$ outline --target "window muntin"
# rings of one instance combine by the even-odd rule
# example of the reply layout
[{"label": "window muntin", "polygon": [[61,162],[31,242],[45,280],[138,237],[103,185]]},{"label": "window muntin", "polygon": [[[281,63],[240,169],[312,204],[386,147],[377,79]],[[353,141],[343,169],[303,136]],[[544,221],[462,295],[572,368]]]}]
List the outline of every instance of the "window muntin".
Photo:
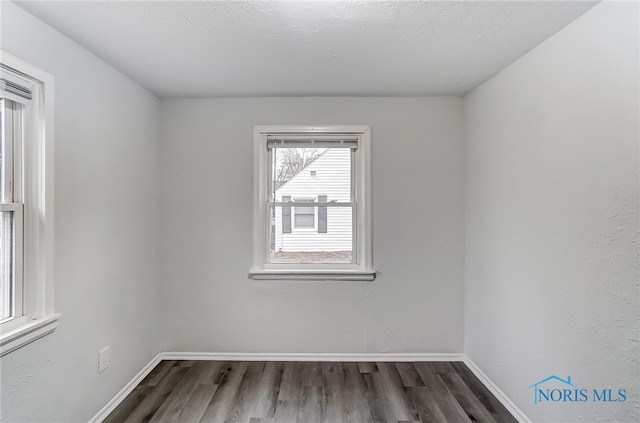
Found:
[{"label": "window muntin", "polygon": [[[283,126],[255,126],[254,131],[254,260],[250,276],[256,279],[338,279],[371,280],[375,274],[372,268],[370,188],[370,128],[363,126],[342,126],[318,128]],[[311,203],[315,206],[300,206],[301,202]],[[290,157],[298,157],[293,167]],[[296,171],[283,172],[283,167]]]}]

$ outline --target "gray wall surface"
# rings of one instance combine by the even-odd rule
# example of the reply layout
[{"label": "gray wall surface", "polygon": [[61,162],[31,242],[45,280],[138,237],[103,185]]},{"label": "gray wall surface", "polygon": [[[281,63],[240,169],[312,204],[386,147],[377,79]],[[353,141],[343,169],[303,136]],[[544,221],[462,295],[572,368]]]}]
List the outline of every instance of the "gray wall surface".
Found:
[{"label": "gray wall surface", "polygon": [[[535,422],[582,421],[638,421],[639,339],[638,251],[639,133],[638,3],[603,2],[471,93],[465,100],[466,162],[466,230],[465,353]],[[589,402],[534,403],[533,390],[527,387],[551,375],[570,377],[578,388],[588,390]],[[614,388],[627,390],[628,401],[621,403],[593,402],[593,389]]]},{"label": "gray wall surface", "polygon": [[[157,302],[155,272],[155,222],[157,98],[76,44],[9,2],[3,2],[1,27],[2,49],[53,75],[55,79],[55,299],[56,309],[62,316],[55,332],[1,358],[1,421],[6,422],[76,422],[88,420],[134,376],[157,353],[154,338]],[[110,346],[111,366],[100,375],[97,371],[97,352],[105,346]]]},{"label": "gray wall surface", "polygon": [[[181,351],[358,353],[363,352],[462,352],[463,332],[463,194],[462,99],[453,97],[431,98],[277,98],[162,100],[160,109],[159,230],[159,272],[162,284],[162,318],[164,349]],[[379,277],[372,282],[300,282],[254,281],[247,279],[252,251],[252,125],[257,124],[368,124],[372,126],[374,258]]]}]

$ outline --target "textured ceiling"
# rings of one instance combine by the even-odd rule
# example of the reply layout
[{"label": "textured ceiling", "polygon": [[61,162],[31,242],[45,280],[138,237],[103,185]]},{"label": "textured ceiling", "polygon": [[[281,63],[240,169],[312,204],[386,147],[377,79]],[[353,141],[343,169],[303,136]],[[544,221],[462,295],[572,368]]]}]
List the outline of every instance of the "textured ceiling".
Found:
[{"label": "textured ceiling", "polygon": [[131,1],[127,2],[97,1],[67,2],[50,1],[46,2],[16,2],[19,6],[56,28],[161,97],[276,96],[462,95],[471,90],[578,17],[596,3],[580,1],[514,2],[395,2],[352,1],[348,2],[291,2]]}]

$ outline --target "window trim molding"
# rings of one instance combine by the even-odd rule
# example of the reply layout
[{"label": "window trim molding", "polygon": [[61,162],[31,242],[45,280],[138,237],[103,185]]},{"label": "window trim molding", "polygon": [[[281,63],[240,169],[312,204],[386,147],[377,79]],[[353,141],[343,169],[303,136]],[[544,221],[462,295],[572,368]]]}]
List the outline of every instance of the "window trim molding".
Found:
[{"label": "window trim molding", "polygon": [[[371,163],[371,127],[367,125],[333,125],[319,126],[297,125],[254,125],[253,130],[253,262],[248,277],[255,280],[331,280],[372,281],[375,277],[376,273],[373,267],[373,245]],[[359,137],[359,143],[353,181],[356,187],[356,204],[363,209],[354,213],[357,217],[354,226],[355,253],[357,257],[356,263],[324,265],[268,264],[266,258],[268,243],[267,230],[269,222],[265,207],[267,201],[268,157],[266,145],[268,135],[283,135],[307,134],[311,135],[352,134]]]},{"label": "window trim molding", "polygon": [[25,140],[25,166],[32,170],[25,175],[24,222],[25,227],[24,242],[25,314],[29,319],[18,326],[8,324],[4,329],[0,326],[0,357],[54,331],[60,315],[55,313],[54,290],[54,149],[54,107],[55,103],[54,88],[54,76],[3,50],[0,50],[0,63],[39,82],[34,89],[39,91],[38,102],[31,103],[33,107],[39,108],[37,127],[28,129],[35,135],[33,140]]},{"label": "window trim molding", "polygon": [[22,347],[23,346],[55,331],[60,314],[54,314],[35,320],[31,320],[16,329],[3,333],[0,339],[0,357]]}]

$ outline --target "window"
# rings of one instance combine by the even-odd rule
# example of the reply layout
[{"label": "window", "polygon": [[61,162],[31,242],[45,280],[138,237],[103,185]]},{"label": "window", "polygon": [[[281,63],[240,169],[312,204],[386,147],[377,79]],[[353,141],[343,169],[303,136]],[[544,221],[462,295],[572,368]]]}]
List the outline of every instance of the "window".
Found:
[{"label": "window", "polygon": [[316,213],[315,211],[315,207],[311,206],[303,206],[300,204],[308,203],[312,203],[316,200],[312,199],[302,199],[298,198],[294,200],[295,205],[294,210],[294,215],[295,229],[315,229],[315,217]]},{"label": "window", "polygon": [[3,51],[0,66],[0,197],[2,201],[0,211],[0,356],[10,352],[53,331],[56,327],[58,315],[53,314],[53,299],[52,260],[53,256],[52,207],[53,181],[52,176],[53,138],[52,117],[53,95],[53,77]]},{"label": "window", "polygon": [[0,98],[0,196],[2,200],[0,212],[0,323],[8,322],[23,314],[23,292],[22,261],[23,213],[24,206],[22,196],[21,170],[22,166],[21,154],[22,148],[22,125],[24,113],[24,105],[6,98]]},{"label": "window", "polygon": [[255,279],[340,280],[373,280],[375,276],[372,261],[371,207],[370,126],[333,126],[317,127],[295,126],[262,126],[254,126],[254,236],[253,265],[249,276]]}]

